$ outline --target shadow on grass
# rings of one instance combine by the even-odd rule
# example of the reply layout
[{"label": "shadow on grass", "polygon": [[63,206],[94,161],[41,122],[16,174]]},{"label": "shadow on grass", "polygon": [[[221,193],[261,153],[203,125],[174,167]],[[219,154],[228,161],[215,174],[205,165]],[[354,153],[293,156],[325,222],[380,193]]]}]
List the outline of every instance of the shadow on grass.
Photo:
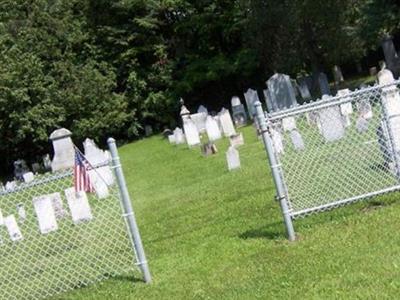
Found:
[{"label": "shadow on grass", "polygon": [[258,239],[262,238],[271,240],[280,239],[286,239],[286,235],[284,226],[283,222],[276,222],[267,225],[260,228],[254,229],[249,230],[244,232],[239,235],[239,238],[247,240],[248,239]]},{"label": "shadow on grass", "polygon": [[111,278],[110,279],[110,280],[117,281],[127,282],[136,283],[144,283],[144,280],[142,278],[138,278],[134,276],[130,275],[117,275],[119,276],[115,276]]}]

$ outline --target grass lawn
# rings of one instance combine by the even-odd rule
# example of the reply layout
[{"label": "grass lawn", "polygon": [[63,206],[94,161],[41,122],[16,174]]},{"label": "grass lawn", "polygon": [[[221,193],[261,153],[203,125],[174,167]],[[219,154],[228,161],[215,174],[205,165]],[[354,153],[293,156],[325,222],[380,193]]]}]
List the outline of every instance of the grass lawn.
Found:
[{"label": "grass lawn", "polygon": [[242,299],[295,298],[300,299],[319,298],[396,298],[400,290],[400,235],[399,230],[400,203],[398,194],[393,194],[294,221],[298,239],[295,243],[287,242],[278,204],[274,200],[275,193],[262,144],[256,139],[253,127],[242,128],[246,144],[240,148],[242,169],[234,172],[228,172],[225,163],[226,139],[218,144],[220,153],[212,157],[201,157],[199,149],[172,146],[158,136],[121,147],[120,152],[154,282],[150,286],[141,282],[140,274],[136,273],[131,277],[120,277],[89,287],[63,294],[52,299]]}]

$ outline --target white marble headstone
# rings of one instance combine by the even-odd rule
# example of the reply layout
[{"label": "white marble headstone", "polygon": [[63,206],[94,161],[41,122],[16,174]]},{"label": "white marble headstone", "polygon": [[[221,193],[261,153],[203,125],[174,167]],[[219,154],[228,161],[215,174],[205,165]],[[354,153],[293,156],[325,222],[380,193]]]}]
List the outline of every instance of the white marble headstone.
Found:
[{"label": "white marble headstone", "polygon": [[319,121],[321,128],[321,132],[327,142],[331,142],[336,141],[344,137],[345,131],[344,125],[342,119],[339,108],[337,106],[325,108],[319,111]]},{"label": "white marble headstone", "polygon": [[173,132],[174,134],[174,138],[176,145],[185,143],[185,137],[183,132],[181,128],[177,127]]},{"label": "white marble headstone", "polygon": [[217,122],[213,117],[209,116],[207,116],[206,125],[206,131],[210,142],[211,141],[215,141],[219,139],[221,139],[222,135]]},{"label": "white marble headstone", "polygon": [[17,183],[14,181],[8,181],[5,186],[6,191],[12,191],[17,187]]},{"label": "white marble headstone", "polygon": [[45,234],[58,230],[58,226],[54,209],[52,198],[47,195],[36,197],[33,198],[33,203],[37,218],[39,225],[40,233]]},{"label": "white marble headstone", "polygon": [[4,224],[6,227],[8,231],[10,238],[13,242],[18,241],[23,239],[22,233],[21,232],[14,215],[11,215],[4,218]]},{"label": "white marble headstone", "polygon": [[226,153],[226,157],[228,166],[228,170],[230,170],[230,171],[235,169],[240,168],[240,162],[239,151],[234,147],[230,146],[228,149],[228,151]]},{"label": "white marble headstone", "polygon": [[50,140],[52,141],[54,150],[54,156],[52,161],[51,166],[53,172],[61,170],[66,169],[72,168],[74,166],[75,156],[75,152],[73,143],[71,137],[72,133],[68,130],[64,128],[54,131],[50,136]]},{"label": "white marble headstone", "polygon": [[208,115],[208,110],[205,106],[201,105],[198,107],[198,108],[197,112],[200,113],[206,113],[204,114]]},{"label": "white marble headstone", "polygon": [[171,144],[175,144],[175,136],[176,135],[172,134],[168,136],[169,143]]},{"label": "white marble headstone", "polygon": [[282,119],[282,126],[285,132],[286,131],[291,131],[297,128],[296,125],[296,121],[294,117],[289,117]]},{"label": "white marble headstone", "polygon": [[283,154],[284,152],[283,139],[281,133],[276,129],[271,128],[270,131],[271,136],[276,154]]},{"label": "white marble headstone", "polygon": [[23,223],[26,219],[27,217],[25,208],[22,203],[18,204],[17,205],[17,211],[19,219],[19,221]]},{"label": "white marble headstone", "polygon": [[73,187],[65,190],[65,193],[73,222],[76,224],[83,222],[89,221],[93,219],[93,217],[86,193],[82,191],[76,193]]},{"label": "white marble headstone", "polygon": [[[202,133],[206,132],[206,121],[208,113],[202,112],[200,113],[192,114],[190,115],[190,119],[192,120],[195,125],[197,129],[198,133]],[[187,121],[187,118],[183,118],[183,122],[184,124],[186,119]],[[186,135],[186,131],[184,129],[185,133]]]},{"label": "white marble headstone", "polygon": [[295,129],[290,132],[290,137],[292,142],[295,149],[296,150],[304,150],[305,148],[304,142],[302,137],[300,133]]},{"label": "white marble headstone", "polygon": [[195,146],[200,144],[200,138],[198,129],[192,119],[188,118],[187,119],[183,119],[183,126],[187,143],[189,147]]},{"label": "white marble headstone", "polygon": [[230,113],[227,109],[223,108],[219,114],[220,121],[223,133],[227,137],[237,134],[236,133],[232,119]]},{"label": "white marble headstone", "polygon": [[28,172],[22,175],[25,183],[29,183],[33,181],[34,179],[34,174],[32,172]]},{"label": "white marble headstone", "polygon": [[63,202],[61,196],[62,195],[58,192],[57,192],[55,193],[54,193],[46,195],[45,196],[50,198],[52,201],[55,215],[57,219],[61,219],[65,217],[67,215],[67,211],[64,208]]}]

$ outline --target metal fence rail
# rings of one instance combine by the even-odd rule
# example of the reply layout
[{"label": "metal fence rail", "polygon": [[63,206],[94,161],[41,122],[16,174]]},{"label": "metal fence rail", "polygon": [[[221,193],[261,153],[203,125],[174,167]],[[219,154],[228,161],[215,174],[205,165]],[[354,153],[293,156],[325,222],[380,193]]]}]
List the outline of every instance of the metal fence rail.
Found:
[{"label": "metal fence rail", "polygon": [[[37,176],[33,182],[21,185],[13,191],[0,194],[0,277],[0,299],[42,299],[66,291],[91,284],[113,276],[127,275],[132,276],[137,269],[134,252],[130,240],[130,235],[123,216],[132,215],[124,210],[120,196],[120,188],[119,181],[114,179],[114,183],[108,187],[109,193],[107,197],[101,199],[94,194],[86,194],[89,211],[87,206],[81,204],[84,199],[74,200],[75,192],[69,193],[73,187],[73,180],[72,169],[61,172]],[[52,209],[46,203],[47,199],[51,199]],[[75,205],[74,213],[71,207]],[[144,262],[139,259],[139,264]],[[150,281],[150,277],[144,279]]]},{"label": "metal fence rail", "polygon": [[263,112],[260,103],[256,104],[259,122],[264,125],[263,138],[273,173],[289,237],[292,241],[295,237],[292,222],[295,218],[322,211],[370,197],[400,189],[400,95],[397,81],[386,85],[378,85],[353,92],[345,92],[336,97],[325,97],[321,100],[270,114]]}]

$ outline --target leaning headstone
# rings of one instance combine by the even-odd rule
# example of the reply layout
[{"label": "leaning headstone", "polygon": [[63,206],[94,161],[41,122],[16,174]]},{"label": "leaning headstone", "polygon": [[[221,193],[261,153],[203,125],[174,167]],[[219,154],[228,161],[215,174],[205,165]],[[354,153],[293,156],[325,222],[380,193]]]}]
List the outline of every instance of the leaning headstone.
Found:
[{"label": "leaning headstone", "polygon": [[18,241],[23,239],[23,237],[14,215],[11,215],[4,218],[4,224],[6,227],[8,231],[10,238],[13,242]]},{"label": "leaning headstone", "polygon": [[387,68],[391,71],[393,75],[397,78],[400,72],[400,59],[396,50],[393,42],[393,38],[390,36],[386,36],[382,41],[382,47],[384,54],[386,65]]},{"label": "leaning headstone", "polygon": [[54,156],[51,164],[51,168],[53,172],[59,171],[60,170],[72,168],[74,166],[75,158],[75,151],[73,143],[71,137],[72,133],[68,130],[64,128],[54,131],[50,136],[50,140],[52,141],[54,150]]},{"label": "leaning headstone", "polygon": [[228,149],[228,151],[226,153],[226,157],[228,166],[228,170],[230,171],[235,169],[240,168],[240,162],[239,151],[234,147],[230,146]]},{"label": "leaning headstone", "polygon": [[185,134],[186,141],[189,147],[195,146],[200,144],[200,138],[199,134],[198,129],[192,119],[188,118],[183,120],[183,126]]},{"label": "leaning headstone", "polygon": [[223,108],[219,114],[220,121],[222,129],[223,134],[227,137],[231,136],[236,134],[236,133],[229,111],[224,108]]},{"label": "leaning headstone", "polygon": [[321,132],[327,142],[333,142],[339,140],[344,137],[345,131],[344,125],[342,121],[342,117],[340,113],[340,109],[336,106],[325,108],[319,111],[319,120],[321,128]]},{"label": "leaning headstone", "polygon": [[335,65],[333,69],[334,80],[336,85],[338,85],[343,82],[344,82],[344,78],[340,67],[336,65]]},{"label": "leaning headstone", "polygon": [[300,133],[296,130],[298,129],[295,129],[290,132],[290,137],[294,147],[296,151],[304,150],[305,148],[304,142],[302,137]]},{"label": "leaning headstone", "polygon": [[236,148],[242,145],[244,145],[244,140],[243,135],[242,133],[238,133],[238,134],[230,136],[229,138],[230,142],[230,145]]},{"label": "leaning headstone", "polygon": [[174,131],[174,136],[175,144],[177,144],[177,145],[185,143],[185,137],[181,128],[177,127]]},{"label": "leaning headstone", "polygon": [[39,225],[40,233],[45,234],[58,230],[58,226],[55,213],[52,199],[46,195],[46,196],[33,197],[33,203],[37,218]]},{"label": "leaning headstone", "polygon": [[312,97],[310,91],[306,82],[306,80],[301,80],[298,85],[299,91],[302,99],[306,101],[311,99]]},{"label": "leaning headstone", "polygon": [[88,201],[86,193],[82,191],[76,193],[73,187],[65,190],[65,194],[70,211],[72,219],[75,224],[78,224],[82,222],[86,222],[92,220],[93,218],[92,212]]},{"label": "leaning headstone", "polygon": [[[109,164],[111,161],[111,156],[109,152],[104,150],[100,149],[93,140],[87,138],[83,144],[85,157],[94,169],[88,172],[96,173],[104,183],[110,186],[114,184],[114,178],[113,173]],[[95,174],[91,176],[96,176]]]},{"label": "leaning headstone", "polygon": [[318,81],[321,93],[321,95],[331,95],[331,93],[328,80],[326,74],[322,72],[319,74]]},{"label": "leaning headstone", "polygon": [[239,97],[235,96],[231,98],[232,116],[234,122],[237,127],[243,126],[247,124],[247,116],[244,106],[241,102]]},{"label": "leaning headstone", "polygon": [[23,176],[23,179],[25,183],[29,183],[33,181],[34,181],[34,174],[31,172],[27,172],[29,173],[25,173]]},{"label": "leaning headstone", "polygon": [[296,121],[294,117],[287,117],[282,119],[282,127],[284,130],[285,131],[290,131],[297,128],[296,125]]},{"label": "leaning headstone", "polygon": [[256,111],[255,110],[254,103],[255,103],[260,100],[259,99],[257,91],[249,88],[245,94],[244,92],[244,96],[246,101],[247,109],[249,113],[250,119],[253,119],[255,115]]},{"label": "leaning headstone", "polygon": [[268,90],[270,91],[272,111],[273,112],[292,107],[297,105],[296,97],[295,96],[295,92],[290,80],[290,76],[283,74],[274,74],[267,82]]},{"label": "leaning headstone", "polygon": [[212,142],[222,138],[221,132],[218,125],[217,121],[212,117],[211,116],[207,116],[206,125],[206,130],[208,137],[209,141],[211,141]]},{"label": "leaning headstone", "polygon": [[199,113],[203,113],[207,115],[208,115],[208,111],[206,107],[202,105],[200,105],[197,111]]}]

